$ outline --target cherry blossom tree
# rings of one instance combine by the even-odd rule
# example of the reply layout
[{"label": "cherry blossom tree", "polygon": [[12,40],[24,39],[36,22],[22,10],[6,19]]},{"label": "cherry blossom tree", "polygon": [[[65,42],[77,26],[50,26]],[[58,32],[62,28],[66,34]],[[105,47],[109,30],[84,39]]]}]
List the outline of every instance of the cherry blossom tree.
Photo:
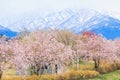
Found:
[{"label": "cherry blossom tree", "polygon": [[13,60],[13,62],[17,70],[18,68],[19,72],[23,74],[24,70],[25,69],[29,67],[33,68],[32,69],[33,73],[38,75],[42,70],[50,70],[51,67],[51,69],[52,73],[58,73],[59,68],[60,69],[64,66],[69,65],[72,61],[73,63],[73,60],[72,51],[70,47],[66,46],[63,44],[59,42],[54,38],[53,37],[51,32],[48,32],[36,31],[29,34],[30,35],[25,36],[21,39],[15,39],[15,40],[11,42],[13,48],[14,56],[15,56]]},{"label": "cherry blossom tree", "polygon": [[12,51],[8,41],[7,42],[7,37],[4,36],[0,38],[0,80],[1,80],[3,72],[8,68],[10,63],[9,62],[12,56]]},{"label": "cherry blossom tree", "polygon": [[88,53],[89,55],[93,60],[95,64],[95,69],[98,70],[101,62],[103,60],[111,61],[111,62],[115,60],[116,60],[117,57],[115,53],[116,53],[116,48],[112,40],[108,40],[103,37],[99,35],[97,35],[95,36],[91,38],[92,37],[89,38],[88,49],[89,52]]},{"label": "cherry blossom tree", "polygon": [[111,61],[115,59],[116,57],[115,53],[114,55],[116,49],[113,47],[115,46],[113,46],[111,41],[107,40],[104,38],[100,36],[96,36],[95,38],[90,41],[89,48],[89,54],[92,58],[95,64],[95,68],[97,71],[100,65],[100,61],[103,60],[111,60]]},{"label": "cherry blossom tree", "polygon": [[78,34],[76,39],[75,42],[76,43],[74,47],[76,61],[76,65],[77,71],[79,68],[79,64],[80,60],[84,59],[88,59],[89,57],[88,58],[89,48],[89,43],[88,45],[89,41],[89,38],[93,36],[94,34],[90,32],[86,31],[88,32],[83,32],[83,33],[79,35]]},{"label": "cherry blossom tree", "polygon": [[116,52],[115,53],[117,57],[115,61],[114,60],[115,65],[116,63],[117,69],[120,69],[120,39],[115,39],[114,42],[114,47],[116,47]]},{"label": "cherry blossom tree", "polygon": [[111,60],[111,61],[116,59],[116,54],[115,56],[116,49],[113,43],[113,41],[107,40],[103,37],[99,35],[97,35],[93,33],[87,32],[85,32],[81,35],[77,37],[79,38],[75,41],[77,42],[75,49],[76,47],[76,53],[78,58],[77,61],[78,59],[78,63],[81,58],[87,59],[85,60],[92,59],[94,61],[95,65],[95,68],[97,71],[100,65],[100,61],[105,59],[107,60]]}]

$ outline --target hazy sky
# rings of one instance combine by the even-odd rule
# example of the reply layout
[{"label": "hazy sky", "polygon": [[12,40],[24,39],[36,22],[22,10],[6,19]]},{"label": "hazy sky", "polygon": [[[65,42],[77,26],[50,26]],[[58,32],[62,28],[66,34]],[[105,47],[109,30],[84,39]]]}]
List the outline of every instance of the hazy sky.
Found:
[{"label": "hazy sky", "polygon": [[[110,13],[108,12],[112,13],[113,16],[120,19],[120,0],[0,0],[0,25],[2,25],[6,27],[9,27],[16,22],[20,20],[27,19],[25,18],[30,18],[32,13],[33,18],[34,17],[37,15],[42,16],[48,14],[50,12],[60,11],[67,8],[73,9],[77,9],[86,8],[93,9],[98,11],[102,11],[106,13],[106,12]],[[115,14],[114,13],[115,11]]]},{"label": "hazy sky", "polygon": [[99,11],[100,10],[109,11],[120,12],[120,0],[0,0],[0,14],[3,15],[19,14],[32,11],[37,10],[42,11],[40,12],[56,11],[61,10],[65,8],[74,8],[72,9],[77,8],[77,9],[84,8],[89,8],[94,9]]}]

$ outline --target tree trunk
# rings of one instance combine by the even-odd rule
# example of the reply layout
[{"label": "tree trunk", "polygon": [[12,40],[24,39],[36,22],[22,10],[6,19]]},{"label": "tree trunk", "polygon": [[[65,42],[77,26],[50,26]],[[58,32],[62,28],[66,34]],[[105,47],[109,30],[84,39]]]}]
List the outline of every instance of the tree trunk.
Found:
[{"label": "tree trunk", "polygon": [[41,67],[40,70],[40,75],[44,74],[44,67]]},{"label": "tree trunk", "polygon": [[0,80],[2,79],[2,75],[3,73],[0,69]]},{"label": "tree trunk", "polygon": [[97,72],[99,67],[100,61],[99,60],[95,60],[94,58],[94,65],[95,63],[94,67]]},{"label": "tree trunk", "polygon": [[77,52],[76,53],[76,70],[79,70],[79,58]]},{"label": "tree trunk", "polygon": [[39,75],[40,68],[38,67],[33,66],[32,68],[33,70],[33,74]]},{"label": "tree trunk", "polygon": [[55,68],[55,72],[57,75],[58,71],[58,65],[56,63]]},{"label": "tree trunk", "polygon": [[38,68],[35,72],[36,75],[39,75],[39,70]]}]

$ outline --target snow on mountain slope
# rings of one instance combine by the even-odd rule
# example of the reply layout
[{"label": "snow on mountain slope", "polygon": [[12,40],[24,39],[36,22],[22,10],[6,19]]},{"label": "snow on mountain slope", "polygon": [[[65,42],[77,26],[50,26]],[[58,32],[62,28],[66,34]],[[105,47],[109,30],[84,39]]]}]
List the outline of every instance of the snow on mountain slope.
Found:
[{"label": "snow on mountain slope", "polygon": [[111,11],[113,12],[108,12],[108,16],[109,14],[110,16],[120,20],[120,12],[115,12]]},{"label": "snow on mountain slope", "polygon": [[100,23],[96,24],[97,25],[90,26],[92,31],[96,32],[97,34],[101,34],[107,38],[108,39],[114,39],[118,37],[120,38],[120,20],[113,18],[109,16],[105,16],[104,19],[101,20]]},{"label": "snow on mountain slope", "polygon": [[[11,25],[10,24],[10,29],[14,28],[16,28],[12,30],[17,30],[22,28],[24,27],[28,29],[29,30],[31,30],[35,28],[39,28],[41,29],[46,28],[44,29],[52,27],[56,28],[58,26],[63,24],[69,20],[71,20],[71,24],[75,21],[76,22],[80,24],[81,24],[87,20],[91,17],[95,15],[96,13],[97,12],[91,10],[87,11],[89,10],[84,9],[86,10],[82,9],[77,11],[75,9],[74,11],[69,9],[65,9],[67,10],[59,11],[61,12],[52,13],[44,17],[40,17],[38,16],[40,15],[35,15],[39,17],[34,18],[33,17],[31,18],[25,19],[27,18],[23,19],[22,19],[16,22]],[[73,19],[74,21],[72,21]],[[89,15],[88,13],[89,12]],[[75,24],[76,26],[76,23]]]},{"label": "snow on mountain slope", "polygon": [[[18,30],[18,28],[22,28],[24,27],[31,31],[32,31],[37,28],[42,29],[51,29],[49,28],[56,29],[67,29],[73,31],[75,33],[80,33],[84,31],[93,31],[103,35],[107,38],[109,38],[109,36],[110,36],[112,35],[107,35],[106,37],[106,35],[108,32],[106,34],[104,34],[102,33],[106,31],[106,27],[108,29],[110,29],[111,33],[114,27],[118,35],[114,36],[116,37],[111,37],[111,38],[115,38],[120,36],[120,34],[118,33],[120,29],[120,20],[112,17],[106,14],[101,13],[93,10],[88,9],[84,9],[76,10],[67,9],[59,12],[53,13],[52,13],[44,17],[39,17],[39,16],[35,18],[31,19],[22,20],[12,25],[11,26],[15,28],[15,26],[18,27],[14,30]],[[107,30],[108,31],[110,31],[109,30]]]}]

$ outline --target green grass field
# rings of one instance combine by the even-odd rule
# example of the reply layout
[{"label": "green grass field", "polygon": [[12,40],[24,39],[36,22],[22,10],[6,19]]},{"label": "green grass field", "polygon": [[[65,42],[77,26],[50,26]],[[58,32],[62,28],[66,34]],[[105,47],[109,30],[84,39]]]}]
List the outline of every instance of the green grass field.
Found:
[{"label": "green grass field", "polygon": [[120,80],[120,70],[119,70],[105,74],[103,74],[93,79],[89,79],[92,80]]}]

